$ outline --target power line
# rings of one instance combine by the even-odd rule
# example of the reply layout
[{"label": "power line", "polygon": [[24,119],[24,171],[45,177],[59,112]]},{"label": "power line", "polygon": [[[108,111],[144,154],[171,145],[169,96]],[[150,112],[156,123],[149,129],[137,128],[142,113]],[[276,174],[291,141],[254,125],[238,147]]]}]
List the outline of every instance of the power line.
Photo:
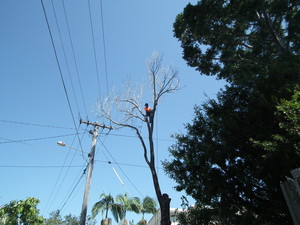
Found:
[{"label": "power line", "polygon": [[[45,207],[45,211],[46,210],[49,202],[51,198],[52,198],[52,203],[51,203],[49,207],[50,209],[55,200],[59,192],[60,191],[63,184],[74,160],[76,154],[74,153],[72,158],[69,164],[69,166],[67,166],[67,169],[65,173],[55,194],[53,198],[52,197],[53,194],[55,189],[62,174],[63,170],[63,168],[61,168],[58,178],[57,177],[56,182],[52,190],[49,198]],[[67,155],[64,161],[63,165],[65,165],[69,156],[71,152],[72,147],[70,147]],[[86,132],[82,135],[82,140],[84,136],[84,135]],[[74,143],[75,139],[74,139],[71,145]],[[84,167],[83,165],[82,168]]]},{"label": "power line", "polygon": [[0,168],[39,168],[37,169],[46,168],[44,169],[51,168],[55,168],[53,169],[60,168],[64,168],[68,167],[75,168],[83,167],[83,165],[78,165],[68,166],[52,165],[0,165]]},{"label": "power line", "polygon": [[[71,128],[58,126],[48,125],[43,124],[39,124],[24,122],[11,121],[5,120],[0,120],[0,122],[10,123],[15,124],[25,125],[32,126],[44,127],[51,128],[61,129],[76,130],[75,128]],[[110,132],[109,134],[112,136],[124,137],[129,138],[138,138],[137,136],[133,135],[119,134],[115,134]],[[173,142],[175,140],[163,138],[156,138],[158,137],[152,139],[156,140],[169,142]],[[100,133],[102,134],[98,134],[101,136],[108,135],[105,133]],[[85,129],[78,129],[81,130],[87,130]],[[144,137],[142,138],[147,138],[145,137]]]},{"label": "power line", "polygon": [[[51,199],[52,199],[52,202],[49,207],[50,209],[55,199],[57,194],[59,191],[61,186],[64,181],[65,176],[63,179],[62,179],[60,187],[58,189],[54,198],[52,198],[54,191],[62,174],[63,170],[63,167],[62,167],[57,178],[55,183],[53,187],[49,197],[45,206],[44,211],[46,211],[46,210]],[[70,147],[68,153],[69,154],[67,154],[63,163],[63,166],[67,165],[66,164],[66,162],[68,158],[71,151]],[[71,164],[69,164],[67,172],[69,169]],[[74,138],[73,140],[72,144],[74,142]]]},{"label": "power line", "polygon": [[21,142],[36,141],[41,140],[52,139],[60,137],[64,137],[78,135],[78,133],[74,133],[76,134],[72,134],[60,135],[48,137],[34,138],[30,139],[16,140],[10,140],[5,138],[1,138],[0,136],[0,139],[7,140],[9,141],[0,142],[0,144],[18,143]]},{"label": "power line", "polygon": [[53,9],[54,16],[56,23],[56,24],[58,31],[60,42],[61,42],[62,50],[68,73],[71,85],[74,97],[78,112],[79,112],[79,107],[73,83],[70,70],[68,61],[66,55],[64,44],[63,42],[61,33],[60,28],[57,17],[56,12],[54,5],[53,0],[51,0],[52,9]]},{"label": "power line", "polygon": [[42,7],[49,33],[53,49],[55,56],[56,62],[59,70],[61,81],[63,85],[64,90],[66,98],[67,98],[68,105],[76,131],[79,143],[82,149],[82,147],[81,140],[80,140],[78,131],[75,120],[74,116],[70,102],[68,94],[65,83],[62,72],[60,64],[58,58],[57,52],[55,46],[54,41],[51,30],[47,15],[43,1],[44,0],[41,0]]},{"label": "power line", "polygon": [[59,211],[63,211],[62,210],[65,206],[68,201],[78,185],[81,180],[85,174],[86,172],[86,168],[87,170],[88,164],[85,169],[84,169],[82,174],[79,178],[77,182],[73,188],[65,201],[62,205],[62,206]]},{"label": "power line", "polygon": [[24,122],[9,121],[7,120],[0,120],[0,122],[15,124],[24,125],[33,126],[44,127],[51,128],[62,129],[75,130],[74,128],[70,128],[66,127],[56,126],[41,124],[30,123]]},{"label": "power line", "polygon": [[[137,136],[133,135],[118,134],[110,133],[111,136],[116,136],[130,138],[138,138]],[[169,142],[173,142],[174,140],[169,139],[157,138],[153,138],[154,140],[165,141]],[[148,138],[144,136],[143,136],[143,138]]]},{"label": "power line", "polygon": [[65,7],[65,4],[63,0],[62,1],[63,7],[65,19],[66,20],[67,28],[69,36],[72,52],[74,62],[76,71],[77,77],[79,84],[81,95],[85,111],[85,114],[88,115],[87,112],[85,101],[85,99],[83,93],[81,82],[79,74],[79,71],[76,58],[75,56],[74,45],[73,47],[73,42],[70,30],[69,23]]},{"label": "power line", "polygon": [[91,28],[91,30],[93,45],[94,57],[96,69],[97,80],[99,95],[99,99],[101,96],[101,91],[99,78],[98,63],[96,51],[95,44],[95,40],[94,36],[93,25],[91,11],[90,0],[88,0],[89,16]]},{"label": "power line", "polygon": [[143,197],[144,197],[143,195],[138,189],[128,176],[126,174],[124,171],[116,161],[110,152],[101,140],[99,139],[100,142],[104,148],[108,153],[118,167],[124,175],[126,178],[138,193]]},{"label": "power line", "polygon": [[[0,165],[0,168],[46,168],[44,169],[51,168],[55,169],[58,168],[77,168],[86,166],[84,165],[68,165],[62,164],[64,165]],[[148,166],[139,165],[135,164],[124,163],[116,162],[112,162],[108,160],[107,161],[103,160],[95,160],[95,162],[98,162],[108,164],[117,164],[125,166],[135,167],[142,168],[148,168]],[[163,169],[161,167],[157,169]]]},{"label": "power line", "polygon": [[[136,167],[143,168],[149,168],[148,166],[133,164],[128,163],[112,162],[107,159],[109,161],[99,160],[95,160],[95,162],[98,162],[112,164],[116,164],[126,166]],[[158,169],[162,169],[164,168],[159,167]]]},{"label": "power line", "polygon": [[63,208],[69,207],[69,206],[71,203],[75,198],[75,196],[77,196],[80,190],[81,190],[84,183],[84,180],[80,180],[80,182],[81,182],[79,186],[77,186],[77,190],[75,189],[74,192],[75,190],[77,191],[72,193],[71,198],[65,203],[67,203],[65,207]]},{"label": "power line", "polygon": [[107,97],[108,95],[108,91],[109,93],[108,86],[108,78],[107,61],[106,46],[105,37],[104,20],[103,11],[103,7],[102,0],[100,0],[101,17],[102,27],[102,32],[103,46],[104,62],[105,68],[106,84],[107,92]]}]

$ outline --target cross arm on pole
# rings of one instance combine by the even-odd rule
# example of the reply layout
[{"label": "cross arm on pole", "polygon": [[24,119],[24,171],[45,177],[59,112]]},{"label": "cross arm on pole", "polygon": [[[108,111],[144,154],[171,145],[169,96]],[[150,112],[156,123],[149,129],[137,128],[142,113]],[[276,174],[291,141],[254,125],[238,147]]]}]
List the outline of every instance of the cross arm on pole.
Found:
[{"label": "cross arm on pole", "polygon": [[82,121],[84,120],[80,119],[80,124],[83,123],[88,125],[92,125],[96,127],[100,127],[105,128],[110,130],[114,129],[110,126],[107,126],[103,124],[104,125],[100,124],[99,124],[96,122]]}]

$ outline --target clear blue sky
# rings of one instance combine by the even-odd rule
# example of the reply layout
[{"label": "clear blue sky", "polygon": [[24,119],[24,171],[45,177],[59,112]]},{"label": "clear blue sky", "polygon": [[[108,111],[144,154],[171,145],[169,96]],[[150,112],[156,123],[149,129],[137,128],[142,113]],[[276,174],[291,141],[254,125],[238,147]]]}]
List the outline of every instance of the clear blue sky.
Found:
[{"label": "clear blue sky", "polygon": [[[93,45],[88,1],[76,0],[65,0],[64,3],[77,64],[75,64],[62,1],[53,0],[64,49],[61,43],[51,1],[45,0],[45,6],[70,104],[70,110],[51,42],[40,0],[1,0],[0,5],[0,72],[1,76],[0,89],[1,110],[0,115],[0,206],[12,201],[34,196],[42,201],[38,206],[43,216],[48,217],[50,212],[62,208],[62,214],[80,214],[84,188],[85,178],[79,179],[86,164],[86,157],[79,152],[57,146],[56,141],[62,141],[75,148],[81,148],[88,153],[91,143],[91,137],[87,131],[93,127],[79,126],[79,118],[103,122],[94,115],[94,106],[100,95],[105,96],[108,89],[120,87],[123,80],[129,75],[134,82],[141,83],[147,79],[146,70],[146,61],[155,50],[164,55],[164,64],[171,64],[179,70],[182,89],[176,93],[169,95],[160,102],[157,114],[157,127],[155,131],[158,167],[158,171],[162,192],[168,193],[172,199],[170,207],[179,208],[181,203],[180,197],[185,193],[179,193],[174,190],[175,183],[163,173],[160,161],[168,158],[168,147],[175,142],[170,136],[175,133],[185,132],[184,125],[193,119],[193,106],[208,100],[204,93],[211,98],[215,97],[217,92],[225,83],[212,77],[204,77],[193,69],[188,67],[183,59],[180,44],[173,36],[173,23],[177,14],[181,12],[189,1],[159,0],[148,1],[132,0],[125,1],[103,0],[103,15],[101,16],[100,0],[90,0],[95,49]],[[110,193],[114,196],[126,192],[131,196],[155,196],[151,176],[144,160],[140,143],[131,130],[122,129],[117,131],[112,131],[108,136],[104,130],[98,140],[95,164],[90,195],[89,207],[95,203],[102,192]],[[122,186],[113,171],[112,165],[125,183]],[[81,147],[76,135],[75,126],[79,127],[79,135],[82,140]],[[129,213],[128,218],[138,222],[140,217]],[[119,164],[107,164],[108,160]],[[96,52],[97,63],[96,65],[94,51]],[[99,78],[100,88],[96,82]],[[106,70],[105,65],[104,54],[106,58]],[[102,30],[102,16],[104,26]]]}]

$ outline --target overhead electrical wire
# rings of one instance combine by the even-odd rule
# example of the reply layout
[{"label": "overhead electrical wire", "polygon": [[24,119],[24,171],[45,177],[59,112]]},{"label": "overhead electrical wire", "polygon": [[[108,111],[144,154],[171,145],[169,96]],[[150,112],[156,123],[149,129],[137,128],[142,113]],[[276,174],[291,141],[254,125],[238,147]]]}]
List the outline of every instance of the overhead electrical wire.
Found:
[{"label": "overhead electrical wire", "polygon": [[84,170],[83,169],[82,175],[81,175],[76,183],[72,189],[70,193],[67,197],[66,200],[62,201],[64,202],[60,208],[59,212],[60,211],[61,212],[65,206],[75,190],[81,180],[85,174],[88,166],[88,164]]},{"label": "overhead electrical wire", "polygon": [[[57,189],[55,194],[53,198],[52,197],[53,194],[55,189],[62,174],[63,168],[61,170],[55,184],[53,188],[50,196],[48,201],[50,201],[51,197],[52,199],[52,201],[49,207],[48,208],[50,209],[58,195],[69,171],[72,166],[72,164],[76,154],[76,152],[74,152],[73,156],[68,166],[66,166],[67,169],[62,179],[58,188]],[[71,197],[72,193],[73,194],[74,190],[77,186],[81,179],[80,177],[75,187],[74,185],[76,182],[80,173],[79,173],[75,179],[73,183],[70,187],[69,191],[66,193],[70,192],[69,196]],[[68,155],[67,155],[63,165],[67,164],[66,163],[66,161],[72,150],[72,148],[69,148],[69,150]],[[82,165],[81,167],[81,171],[83,171],[83,169],[88,163],[86,160],[86,165]],[[67,203],[68,199],[67,199],[64,205]],[[73,144],[75,140],[73,140],[72,144],[73,146]],[[46,206],[45,209],[46,211]],[[71,191],[72,189],[73,191]],[[47,205],[48,203],[47,201]],[[83,136],[82,137],[83,139]]]},{"label": "overhead electrical wire", "polygon": [[39,168],[37,169],[46,168],[44,169],[53,168],[55,169],[60,168],[67,168],[65,167],[78,168],[84,166],[82,165],[77,165],[69,166],[53,165],[0,165],[0,168],[30,168],[28,169],[33,168]]},{"label": "overhead electrical wire", "polygon": [[145,197],[143,195],[138,189],[128,176],[126,174],[124,171],[116,161],[110,152],[104,144],[100,139],[99,137],[98,139],[104,148],[108,153],[114,162],[118,167],[126,178],[134,188],[141,196],[141,197]]},{"label": "overhead electrical wire", "polygon": [[89,16],[90,23],[91,29],[92,39],[93,45],[94,57],[96,70],[96,74],[98,87],[99,95],[99,99],[101,96],[101,92],[99,76],[98,63],[95,44],[95,39],[93,25],[91,10],[90,0],[88,0]]},{"label": "overhead electrical wire", "polygon": [[66,87],[62,72],[61,67],[59,62],[57,53],[53,38],[50,26],[45,8],[43,1],[44,0],[41,0],[41,3],[43,11],[48,29],[48,30],[50,37],[52,45],[53,50],[55,55],[56,62],[58,67],[61,80],[65,94],[68,104],[69,110],[71,114],[71,115],[77,135],[79,143],[82,149],[81,139],[80,141],[78,130],[76,124],[75,119],[71,105],[68,93]]},{"label": "overhead electrical wire", "polygon": [[62,0],[64,14],[66,22],[68,33],[68,34],[70,41],[72,52],[74,62],[77,76],[78,81],[81,94],[81,96],[83,103],[86,116],[88,115],[86,105],[82,87],[81,80],[79,75],[79,71],[77,62],[74,49],[72,37],[69,25],[68,17],[67,15],[64,1]]},{"label": "overhead electrical wire", "polygon": [[[60,129],[76,130],[75,128],[55,126],[51,125],[39,124],[23,122],[12,121],[4,120],[0,120],[0,122],[10,123],[15,124],[25,125],[32,126],[44,127]],[[112,136],[124,137],[129,138],[138,138],[138,137],[134,135],[116,134],[110,132],[109,134]],[[152,139],[156,140],[169,142],[173,142],[174,140],[163,138],[158,138],[158,135],[155,136],[157,137]],[[102,133],[98,135],[101,136],[107,136],[107,133]],[[86,130],[84,129],[78,129],[81,130]],[[142,137],[145,138],[147,137]]]},{"label": "overhead electrical wire", "polygon": [[110,162],[107,156],[103,150],[102,152],[107,160],[107,162],[111,167],[117,177],[121,184],[122,185],[124,186],[124,184],[121,178],[114,167],[113,166],[111,162],[111,160]]},{"label": "overhead electrical wire", "polygon": [[[70,196],[66,199],[64,204],[63,205],[65,205],[73,193],[75,189],[78,185],[79,181],[81,180],[85,173],[85,170],[83,170],[83,172],[77,183],[75,184],[77,178],[76,177],[73,183],[70,187],[69,191],[66,193],[70,192],[71,193],[67,196]],[[60,190],[61,186],[60,186],[56,193],[55,198],[57,197],[58,193]],[[85,167],[87,166],[82,166],[82,169]],[[61,207],[63,208],[65,206]],[[73,190],[72,188],[73,186]]]},{"label": "overhead electrical wire", "polygon": [[[66,172],[62,180],[61,184],[58,189],[54,197],[55,200],[57,196],[59,191],[60,191],[62,185],[68,173],[70,168],[69,167]],[[71,197],[71,196],[73,193],[79,182],[79,181],[77,183],[71,192],[69,196]],[[71,165],[74,159],[76,154],[73,154],[73,156],[70,163],[69,164],[69,165],[70,167]],[[89,164],[86,158],[84,158],[86,162],[86,165],[88,165]],[[77,178],[76,178],[70,188],[71,190],[71,188],[74,184],[75,183]],[[63,206],[63,208],[69,199],[69,198],[68,198],[64,204]],[[86,132],[82,135],[82,140],[83,138],[85,133],[87,133],[87,130],[84,131]],[[83,158],[84,156],[83,151],[81,151],[82,155]],[[88,167],[87,166],[82,166],[82,170],[84,167]],[[83,173],[82,177],[83,176],[85,172]],[[82,178],[78,179],[80,180]],[[71,152],[71,147],[70,150]],[[84,172],[85,170],[86,170],[85,168]],[[72,144],[73,146],[73,143]]]},{"label": "overhead electrical wire", "polygon": [[[95,162],[98,162],[112,164],[116,164],[126,166],[136,167],[143,168],[148,168],[150,167],[141,165],[133,164],[125,163],[115,162],[111,162],[111,161],[107,159],[109,161],[99,160],[95,160]],[[158,168],[161,169],[163,168]]]},{"label": "overhead electrical wire", "polygon": [[[63,169],[64,167],[62,167],[57,178],[55,183],[53,187],[49,197],[44,208],[44,211],[46,211],[48,207],[48,205],[51,199],[52,199],[52,202],[49,207],[50,209],[54,201],[56,196],[56,194],[54,198],[52,198],[52,197],[54,193],[54,189],[55,191],[57,184],[58,186],[58,182],[62,174]],[[63,166],[65,166],[66,164],[66,162],[71,151],[70,147],[69,150],[67,154],[63,163]],[[64,180],[64,178],[61,182],[61,184],[56,193],[57,194]],[[69,164],[68,166],[67,166],[69,171],[70,166]],[[72,143],[73,145],[74,140],[74,138]]]},{"label": "overhead electrical wire", "polygon": [[109,92],[108,81],[108,77],[107,60],[106,48],[105,33],[104,22],[103,7],[102,0],[100,0],[101,19],[102,31],[103,48],[104,59],[105,73],[106,81],[107,97]]},{"label": "overhead electrical wire", "polygon": [[[59,62],[57,53],[53,38],[47,15],[43,1],[44,0],[41,0],[41,4],[43,9],[44,14],[48,29],[51,40],[52,45],[55,56],[56,61],[59,71],[64,90],[67,100],[69,108],[76,131],[77,136],[81,149],[83,149],[80,138],[79,137],[78,129],[76,125],[74,114],[72,109],[68,93],[66,87],[62,72],[61,67]],[[61,210],[62,210],[68,200],[71,196],[76,187],[83,176],[85,174],[83,173],[75,186],[68,197],[68,198],[61,208]]]},{"label": "overhead electrical wire", "polygon": [[[48,201],[50,201],[51,197],[52,199],[52,202],[49,207],[50,209],[52,205],[57,197],[58,194],[61,189],[62,186],[65,180],[74,160],[76,153],[75,155],[75,151],[73,155],[73,156],[70,161],[69,166],[68,164],[67,169],[59,185],[53,198],[52,198],[52,196],[60,178],[62,176],[63,168],[61,168],[59,175],[54,186],[52,190]],[[73,149],[70,147],[67,155],[64,161],[63,165],[65,165],[70,154]],[[71,147],[74,143],[75,139],[74,139],[71,145]],[[81,139],[83,139],[85,132],[82,136]],[[86,159],[87,158],[84,158],[86,162],[87,163],[88,163]],[[46,205],[48,205],[48,202],[47,203]],[[83,165],[82,168],[84,167]],[[46,210],[46,207],[45,208]]]},{"label": "overhead electrical wire", "polygon": [[60,41],[62,48],[62,50],[64,58],[68,73],[72,89],[72,90],[74,97],[78,112],[79,112],[79,107],[75,91],[72,79],[70,70],[68,61],[66,55],[66,53],[62,37],[60,28],[57,17],[56,11],[54,5],[53,0],[51,0],[51,3],[55,20],[59,36]]},{"label": "overhead electrical wire", "polygon": [[[138,137],[134,135],[117,134],[111,133],[109,134],[112,136],[116,136],[129,138],[133,138],[138,139]],[[169,139],[155,138],[152,139],[157,140],[169,142],[173,142],[173,140]],[[141,136],[144,138],[148,138],[149,137]]]},{"label": "overhead electrical wire", "polygon": [[0,122],[15,124],[24,125],[33,126],[44,127],[51,128],[62,129],[75,130],[74,128],[70,128],[66,127],[56,126],[41,124],[30,123],[24,122],[11,121],[5,120],[0,120]]},{"label": "overhead electrical wire", "polygon": [[[46,168],[44,169],[51,168],[55,169],[58,168],[69,168],[67,167],[74,168],[85,167],[85,165],[66,165],[68,166],[62,165],[0,165],[0,168]],[[117,164],[125,166],[135,167],[142,168],[146,168],[144,169],[150,168],[147,166],[140,165],[134,164],[124,163],[116,162],[118,163],[112,162],[107,159],[107,161],[103,160],[96,160],[95,158],[95,162],[98,162],[108,164]],[[164,169],[160,167],[159,167],[158,169]]]},{"label": "overhead electrical wire", "polygon": [[64,207],[64,208],[68,208],[69,206],[75,198],[80,190],[82,190],[82,187],[85,183],[83,179],[81,179],[80,182],[74,190],[74,191],[66,203]]},{"label": "overhead electrical wire", "polygon": [[[72,134],[60,135],[48,137],[34,138],[30,139],[16,140],[12,140],[1,142],[0,143],[1,144],[17,143],[22,142],[36,141],[41,140],[52,139],[61,137],[74,136],[80,134],[78,133],[74,133],[76,134]],[[3,138],[0,137],[0,139],[7,140],[9,139]]]}]

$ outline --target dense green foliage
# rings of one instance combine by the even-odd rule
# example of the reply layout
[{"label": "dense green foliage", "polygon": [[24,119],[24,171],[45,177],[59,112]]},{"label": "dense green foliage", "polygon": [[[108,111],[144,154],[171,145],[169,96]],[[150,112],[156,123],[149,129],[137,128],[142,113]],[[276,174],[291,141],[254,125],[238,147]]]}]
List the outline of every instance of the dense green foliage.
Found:
[{"label": "dense green foliage", "polygon": [[[272,75],[276,79],[290,78],[291,75],[296,72],[299,65],[299,52],[300,38],[299,34],[300,26],[299,0],[244,0],[240,1],[220,0],[203,0],[194,6],[190,4],[185,8],[183,13],[178,15],[174,24],[174,32],[176,37],[181,41],[184,52],[184,57],[190,66],[194,67],[203,74],[208,75],[217,75],[218,78],[224,78],[228,81],[238,83],[238,81],[252,80],[259,74],[261,79]],[[277,78],[274,76],[284,72]]]},{"label": "dense green foliage", "polygon": [[273,156],[276,151],[285,150],[288,154],[287,150],[292,149],[300,153],[300,96],[300,92],[296,89],[294,94],[291,100],[281,100],[277,108],[276,116],[278,117],[279,121],[280,132],[272,135],[272,139],[269,141],[257,142],[259,141],[254,141],[254,143],[262,147],[266,152],[265,158]]},{"label": "dense green foliage", "polygon": [[[240,1],[218,0],[203,0],[194,6],[189,3],[183,13],[178,15],[174,24],[174,35],[181,41],[185,58],[190,66],[194,67],[205,75],[215,75],[220,79],[226,79],[228,85],[218,93],[217,100],[210,100],[195,109],[195,118],[191,124],[186,125],[187,134],[176,135],[177,143],[170,148],[172,159],[165,163],[166,172],[178,183],[177,190],[184,190],[196,200],[198,205],[195,210],[207,210],[212,219],[217,217],[221,224],[292,224],[291,219],[278,183],[289,175],[289,171],[300,166],[299,145],[299,98],[296,86],[300,83],[300,1],[286,0],[246,0]],[[195,220],[193,224],[205,224]]]},{"label": "dense green foliage", "polygon": [[175,211],[176,218],[180,225],[190,225],[194,224],[201,225],[219,225],[219,219],[217,215],[216,217],[216,210],[211,207],[202,205],[192,206],[190,206],[188,201],[187,201],[186,197],[182,196],[182,210]]},{"label": "dense green foliage", "polygon": [[[77,217],[71,214],[65,215],[63,219],[58,210],[51,212],[48,219],[46,219],[39,215],[39,210],[37,209],[37,205],[40,201],[35,198],[31,197],[24,200],[12,201],[4,206],[0,207],[0,225],[58,225],[79,225],[81,220]],[[89,217],[88,217],[87,221],[87,225],[95,225],[96,221]]]},{"label": "dense green foliage", "polygon": [[44,220],[39,214],[39,210],[36,207],[39,202],[39,200],[34,198],[28,198],[24,200],[14,201],[12,201],[9,203],[0,208],[0,224],[3,225],[16,225],[20,224],[27,225],[39,225],[43,224]]},{"label": "dense green foliage", "polygon": [[[51,212],[49,218],[47,219],[44,220],[46,221],[42,224],[45,225],[80,225],[80,219],[77,217],[71,214],[69,214],[63,217],[61,216],[59,210],[58,210]],[[95,225],[96,223],[97,222],[89,217],[88,216],[87,223],[85,224],[90,225]]]},{"label": "dense green foliage", "polygon": [[51,212],[48,219],[46,219],[45,224],[46,225],[62,225],[63,223],[63,219],[61,218],[59,210],[57,210],[52,212]]}]

